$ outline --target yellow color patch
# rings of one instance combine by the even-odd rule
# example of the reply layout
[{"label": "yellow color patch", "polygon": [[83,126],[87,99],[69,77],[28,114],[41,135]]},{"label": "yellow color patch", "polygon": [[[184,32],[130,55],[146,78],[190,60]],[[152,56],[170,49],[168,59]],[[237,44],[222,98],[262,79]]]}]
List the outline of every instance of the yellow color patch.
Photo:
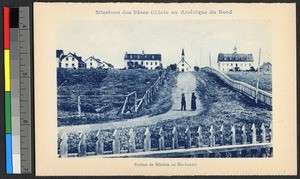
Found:
[{"label": "yellow color patch", "polygon": [[10,69],[10,50],[4,50],[4,67],[5,83],[5,91],[10,91],[11,89],[11,84]]}]

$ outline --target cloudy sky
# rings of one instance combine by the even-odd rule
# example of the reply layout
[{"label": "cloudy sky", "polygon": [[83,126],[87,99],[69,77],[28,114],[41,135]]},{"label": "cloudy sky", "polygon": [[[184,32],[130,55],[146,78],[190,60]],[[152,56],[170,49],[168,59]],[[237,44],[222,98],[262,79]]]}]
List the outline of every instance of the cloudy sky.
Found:
[{"label": "cloudy sky", "polygon": [[261,63],[265,61],[271,61],[271,26],[269,21],[242,20],[192,20],[180,21],[173,20],[163,21],[148,20],[106,21],[101,21],[69,21],[59,22],[57,29],[57,49],[63,49],[65,53],[74,52],[85,59],[90,56],[94,56],[108,62],[112,63],[115,67],[120,68],[124,66],[124,56],[126,52],[131,53],[141,53],[143,49],[145,53],[161,53],[164,67],[170,64],[179,62],[182,48],[184,48],[186,56],[186,60],[192,65],[205,66],[209,66],[209,54],[211,52],[212,66],[217,68],[217,57],[219,52],[228,53],[232,53],[235,45],[236,45],[238,53],[252,53],[254,57],[254,62],[257,66],[259,49],[262,48]]}]

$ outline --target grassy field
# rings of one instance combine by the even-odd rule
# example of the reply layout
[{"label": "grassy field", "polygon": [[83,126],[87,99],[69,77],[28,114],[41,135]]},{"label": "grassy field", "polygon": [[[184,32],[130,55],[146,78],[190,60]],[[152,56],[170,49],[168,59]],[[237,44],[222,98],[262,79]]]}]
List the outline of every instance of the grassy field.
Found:
[{"label": "grassy field", "polygon": [[[146,107],[134,114],[129,114],[117,115],[120,108],[121,108],[126,97],[117,95],[126,95],[136,90],[138,98],[140,98],[144,95],[146,90],[154,83],[162,72],[162,70],[132,69],[130,70],[113,70],[107,71],[99,69],[85,70],[72,70],[60,69],[56,72],[59,78],[58,82],[58,86],[63,84],[58,92],[59,95],[66,95],[68,96],[58,98],[58,113],[59,117],[58,122],[58,126],[100,123],[132,118],[148,114],[155,115],[163,113],[169,110],[171,107],[172,102],[168,99],[171,94],[168,92],[172,89],[176,82],[176,76],[175,72],[169,72],[173,74],[167,75],[167,79],[160,91],[155,97],[156,99],[153,104]],[[77,95],[85,95],[81,97],[81,109],[86,116],[82,117],[73,116],[77,113]]]},{"label": "grassy field", "polygon": [[[255,87],[256,87],[257,79],[257,72],[226,72],[225,74],[229,76],[231,78],[235,80],[241,81],[249,84]],[[259,89],[261,89],[263,90],[271,93],[272,91],[272,74],[270,73],[260,73],[260,78]]]},{"label": "grassy field", "polygon": [[[199,72],[194,72],[197,79],[197,91],[199,94],[204,110],[203,112],[195,116],[182,118],[174,120],[169,120],[152,125],[150,125],[151,137],[152,142],[151,143],[152,148],[157,148],[159,135],[158,134],[160,128],[164,129],[165,143],[166,147],[170,147],[172,144],[172,128],[177,125],[179,141],[179,146],[185,146],[185,130],[188,125],[190,128],[192,139],[192,145],[196,145],[197,141],[197,130],[200,125],[203,131],[203,141],[207,146],[209,138],[209,131],[210,125],[213,125],[217,134],[222,124],[225,126],[225,141],[227,144],[231,143],[230,130],[230,125],[236,125],[236,137],[237,143],[241,143],[242,139],[241,134],[242,136],[241,128],[245,124],[248,136],[248,141],[250,141],[250,130],[253,123],[257,126],[257,134],[260,134],[260,127],[262,123],[265,123],[267,130],[272,119],[272,110],[258,106],[257,106],[243,95],[230,89],[221,81],[216,77],[202,70]],[[136,135],[136,144],[137,148],[142,149],[143,147],[144,134],[147,126],[143,125],[134,128]],[[112,137],[113,129],[108,129],[103,131],[105,144],[104,150],[106,151],[112,150]],[[77,152],[77,146],[79,142],[79,133],[74,133],[69,138],[69,152]],[[87,134],[88,151],[95,151],[95,143],[97,139],[95,136],[97,131],[92,131]],[[117,130],[120,132],[122,149],[128,149],[127,140],[127,135],[129,131],[129,128],[121,128]],[[216,137],[216,142],[218,143],[220,139],[218,134]],[[261,137],[259,135],[256,140],[261,141]],[[267,134],[267,140],[271,137]]]}]

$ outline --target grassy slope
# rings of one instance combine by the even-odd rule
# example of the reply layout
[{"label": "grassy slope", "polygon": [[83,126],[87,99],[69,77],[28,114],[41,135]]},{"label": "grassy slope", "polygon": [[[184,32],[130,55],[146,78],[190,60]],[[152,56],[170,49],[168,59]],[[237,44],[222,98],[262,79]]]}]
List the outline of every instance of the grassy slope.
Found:
[{"label": "grassy slope", "polygon": [[[127,94],[133,91],[137,91],[138,98],[142,97],[147,89],[155,82],[158,76],[161,71],[157,70],[149,70],[141,69],[137,70],[116,70],[108,71],[96,70],[90,74],[89,70],[86,75],[79,71],[67,71],[59,72],[70,78],[66,80],[71,80],[73,79],[64,73],[69,73],[78,78],[78,72],[82,77],[80,78],[85,78],[85,76],[91,77],[93,74],[95,79],[87,80],[83,80],[79,79],[80,83],[78,83],[71,81],[69,86],[63,86],[59,93],[66,94],[66,89],[76,94],[102,94],[106,95],[123,94]],[[172,76],[168,75],[163,87],[157,95],[154,103],[141,110],[136,114],[126,114],[119,116],[115,115],[121,107],[126,97],[120,97],[106,96],[94,98],[81,97],[81,107],[83,112],[85,112],[86,117],[66,117],[58,119],[58,125],[76,125],[83,124],[100,123],[132,118],[148,114],[155,115],[163,113],[167,111],[171,108],[172,103],[169,91],[172,89],[176,82],[176,76],[175,72],[171,72]],[[59,100],[58,106],[60,115],[76,114],[77,108],[77,103],[76,99],[71,99],[67,100]],[[66,79],[60,79],[61,84]],[[99,78],[94,75],[94,74],[98,74]],[[97,114],[95,110],[100,111]]]},{"label": "grassy slope", "polygon": [[[257,79],[257,72],[226,72],[226,76],[227,75],[231,78],[235,80],[241,81],[249,84],[255,87],[256,87]],[[260,73],[260,79],[259,88],[263,90],[268,92],[272,92],[272,74],[270,73]]]},{"label": "grassy slope", "polygon": [[[188,125],[190,127],[192,138],[192,145],[196,145],[197,139],[196,140],[198,126],[202,126],[204,143],[208,144],[209,133],[208,132],[210,125],[214,125],[216,134],[222,124],[225,124],[225,131],[229,131],[231,125],[235,125],[237,130],[236,134],[237,142],[241,142],[241,128],[243,124],[247,127],[248,141],[250,141],[250,136],[249,132],[252,124],[256,124],[257,128],[257,134],[259,134],[259,128],[263,121],[268,129],[272,116],[272,111],[259,107],[254,106],[253,103],[242,95],[231,90],[216,77],[200,70],[200,72],[195,72],[197,79],[197,92],[199,93],[202,104],[205,109],[203,113],[192,117],[188,117],[180,119],[162,122],[150,126],[152,142],[152,147],[158,147],[158,132],[161,127],[165,130],[165,143],[168,148],[172,145],[172,130],[173,126],[178,126],[178,131],[179,145],[184,147],[185,135],[185,130]],[[139,126],[134,129],[136,134],[136,144],[137,148],[143,148],[143,144],[144,134],[147,126]],[[106,141],[105,150],[111,150],[112,148],[111,144],[112,138],[112,128],[107,130],[103,131],[105,140]],[[73,136],[69,138],[69,152],[77,152],[76,147],[79,141],[78,138],[78,134],[73,134]],[[88,134],[88,151],[94,151],[96,139],[95,135],[97,131],[93,131]],[[118,130],[121,136],[122,149],[127,149],[127,140],[125,136],[129,133],[129,128],[123,128]],[[230,133],[225,133],[225,139],[227,143],[231,143]],[[216,141],[218,144],[219,139],[217,134]],[[257,140],[262,140],[259,136]]]}]

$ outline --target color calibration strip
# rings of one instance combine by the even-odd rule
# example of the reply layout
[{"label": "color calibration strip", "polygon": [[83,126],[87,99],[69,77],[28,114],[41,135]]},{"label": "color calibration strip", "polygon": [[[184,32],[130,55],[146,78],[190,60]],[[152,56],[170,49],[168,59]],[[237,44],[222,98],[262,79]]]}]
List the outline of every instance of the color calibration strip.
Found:
[{"label": "color calibration strip", "polygon": [[5,122],[6,144],[6,173],[9,174],[31,173],[31,114],[30,69],[30,40],[29,7],[22,7],[16,8],[4,7],[4,64],[5,86]]},{"label": "color calibration strip", "polygon": [[11,118],[11,98],[10,69],[10,8],[8,7],[4,7],[3,11],[4,19],[4,26],[3,24],[4,30],[4,67],[5,87],[5,99],[4,97],[5,103],[5,123],[6,153],[6,172],[7,174],[11,174],[13,173],[12,152],[12,139]]}]

